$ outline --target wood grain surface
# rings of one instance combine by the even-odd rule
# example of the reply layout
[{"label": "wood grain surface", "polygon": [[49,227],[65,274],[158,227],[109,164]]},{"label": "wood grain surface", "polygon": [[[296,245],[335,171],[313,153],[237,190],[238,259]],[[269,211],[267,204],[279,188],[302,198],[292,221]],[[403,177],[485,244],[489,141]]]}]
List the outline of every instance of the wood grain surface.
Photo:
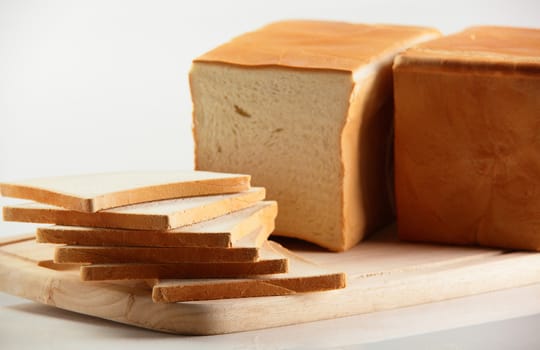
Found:
[{"label": "wood grain surface", "polygon": [[0,245],[0,290],[15,295],[60,308],[136,326],[166,332],[182,334],[220,334],[286,325],[347,316],[437,301],[540,282],[540,254],[480,248],[403,243],[396,240],[394,228],[388,228],[346,253],[331,253],[306,244],[286,241],[284,245],[296,253],[329,269],[347,272],[348,288],[333,291],[282,296],[165,304],[157,304],[152,301],[150,285],[143,282],[81,282],[77,269],[63,271],[37,266],[36,261],[52,255],[54,249],[50,247],[44,252],[45,246],[15,239],[13,244]]}]

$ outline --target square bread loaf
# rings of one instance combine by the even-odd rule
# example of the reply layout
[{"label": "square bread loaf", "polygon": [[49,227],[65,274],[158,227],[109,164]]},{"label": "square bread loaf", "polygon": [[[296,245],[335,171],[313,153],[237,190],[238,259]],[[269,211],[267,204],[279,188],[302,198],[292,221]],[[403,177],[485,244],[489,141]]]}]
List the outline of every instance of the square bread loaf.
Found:
[{"label": "square bread loaf", "polygon": [[394,73],[396,114],[395,127],[395,184],[399,235],[402,239],[460,244],[477,244],[500,247],[539,250],[540,243],[540,30],[496,27],[474,27],[457,34],[432,41],[413,48],[396,58]]},{"label": "square bread loaf", "polygon": [[392,216],[388,191],[387,165],[392,119],[392,82],[391,67],[394,56],[412,45],[439,36],[435,29],[401,26],[356,24],[310,21],[285,21],[271,24],[257,31],[242,35],[194,60],[190,76],[194,112],[195,164],[201,170],[245,172],[251,174],[253,184],[267,188],[269,198],[278,201],[280,209],[276,224],[276,234],[304,239],[336,251],[345,250],[355,245],[368,233],[389,222]]}]

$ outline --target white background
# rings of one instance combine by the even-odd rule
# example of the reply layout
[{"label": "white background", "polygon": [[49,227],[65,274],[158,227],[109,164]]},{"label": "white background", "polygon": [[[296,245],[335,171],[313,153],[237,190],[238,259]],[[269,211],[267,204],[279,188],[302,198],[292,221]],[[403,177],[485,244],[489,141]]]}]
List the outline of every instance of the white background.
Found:
[{"label": "white background", "polygon": [[[476,24],[487,24],[540,27],[540,0],[443,1],[315,1],[274,0],[270,1],[100,1],[46,1],[0,0],[0,181],[42,176],[138,169],[192,169],[191,105],[187,76],[193,58],[243,32],[255,29],[271,21],[294,18],[335,20],[369,23],[389,23],[433,26],[448,34]],[[243,345],[279,344],[280,338],[292,347],[303,344],[347,346],[361,342],[378,340],[526,315],[539,315],[538,286],[441,303],[281,329],[186,341],[213,347],[222,342],[228,348]],[[173,349],[187,344],[180,338],[168,338],[162,335],[61,311],[0,294],[0,316],[0,348],[32,348],[85,347],[93,348],[119,344],[149,348],[157,341]],[[410,347],[455,349],[484,347],[487,343],[492,348],[529,348],[526,344],[538,344],[535,327],[523,327],[540,317],[531,319],[519,319],[505,324],[435,335],[430,342],[416,337],[417,344]],[[0,237],[31,230],[29,225],[0,223]],[[0,198],[0,205],[12,201]]]},{"label": "white background", "polygon": [[[40,176],[143,169],[191,169],[193,165],[193,145],[191,133],[191,105],[187,76],[193,58],[243,32],[255,29],[269,22],[290,18],[323,19],[369,23],[391,23],[433,26],[448,34],[472,25],[489,24],[540,27],[540,0],[444,1],[351,1],[281,0],[263,1],[179,1],[46,1],[0,0],[0,182]],[[0,236],[23,232],[30,226],[0,223]],[[12,202],[1,198],[0,205]]]},{"label": "white background", "polygon": [[498,24],[540,27],[540,2],[535,0],[525,1],[345,1],[201,1],[48,1],[0,0],[0,180],[47,175],[132,169],[192,168],[191,107],[187,76],[193,58],[240,33],[257,28],[271,21],[293,18],[327,19],[371,23],[397,23],[432,26],[448,33],[476,24]]}]

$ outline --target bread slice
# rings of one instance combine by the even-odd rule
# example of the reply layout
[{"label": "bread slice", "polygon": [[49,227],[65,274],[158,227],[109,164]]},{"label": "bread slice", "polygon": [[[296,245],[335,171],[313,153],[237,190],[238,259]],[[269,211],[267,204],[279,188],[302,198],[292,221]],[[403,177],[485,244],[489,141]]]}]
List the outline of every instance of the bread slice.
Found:
[{"label": "bread slice", "polygon": [[272,249],[268,247],[268,243],[265,243],[260,250],[260,256],[258,261],[248,262],[200,262],[178,263],[140,263],[118,264],[94,264],[81,266],[81,279],[85,281],[93,281],[137,279],[206,278],[237,278],[255,275],[279,274],[288,272],[288,259],[277,253]]},{"label": "bread slice", "polygon": [[425,43],[398,56],[394,67],[396,108],[395,135],[395,168],[398,233],[402,239],[457,244],[476,244],[514,249],[540,250],[540,123],[540,29],[493,27],[472,27],[462,32]]},{"label": "bread slice", "polygon": [[111,247],[89,246],[60,246],[55,249],[54,263],[82,263],[103,264],[126,263],[170,263],[193,262],[247,262],[259,260],[259,252],[258,248],[238,248],[204,247]]},{"label": "bread slice", "polygon": [[209,300],[250,297],[287,295],[310,292],[323,291],[344,288],[346,284],[346,277],[344,273],[338,272],[330,272],[294,254],[276,243],[269,241],[269,246],[277,253],[287,258],[289,262],[289,272],[285,274],[261,276],[254,276],[249,278],[237,279],[187,280],[162,280],[154,285],[152,297],[155,302],[166,303],[175,302]]},{"label": "bread slice", "polygon": [[246,208],[265,198],[265,188],[252,188],[247,191],[230,194],[174,199],[138,204],[105,210],[95,213],[88,213],[68,210],[53,206],[37,203],[29,203],[3,207],[4,221],[15,221],[41,223],[51,223],[61,225],[118,228],[148,230],[167,230],[196,223],[215,218],[239,210]]},{"label": "bread slice", "polygon": [[246,175],[230,174],[195,171],[171,172],[130,172],[108,173],[55,177],[41,178],[0,184],[0,194],[4,196],[27,199],[76,211],[93,212],[105,209],[151,201],[194,196],[240,192],[250,188],[250,177]]},{"label": "bread slice", "polygon": [[266,187],[270,198],[278,201],[281,210],[276,223],[276,234],[303,239],[340,252],[352,247],[366,235],[392,220],[388,189],[389,180],[386,167],[389,163],[390,135],[392,120],[392,80],[391,67],[394,56],[408,47],[439,35],[435,29],[389,25],[368,25],[312,21],[286,21],[271,24],[257,31],[243,35],[195,59],[190,74],[190,83],[194,109],[193,114],[196,168],[203,170],[250,173],[253,184]]},{"label": "bread slice", "polygon": [[40,243],[48,243],[95,246],[137,246],[160,247],[192,246],[207,247],[236,247],[243,237],[255,231],[259,234],[247,242],[241,242],[243,248],[248,244],[253,247],[260,247],[274,229],[274,223],[277,212],[277,203],[273,201],[258,202],[250,207],[203,222],[166,231],[154,231],[99,228],[71,226],[60,226],[38,227],[36,234],[36,240]]}]

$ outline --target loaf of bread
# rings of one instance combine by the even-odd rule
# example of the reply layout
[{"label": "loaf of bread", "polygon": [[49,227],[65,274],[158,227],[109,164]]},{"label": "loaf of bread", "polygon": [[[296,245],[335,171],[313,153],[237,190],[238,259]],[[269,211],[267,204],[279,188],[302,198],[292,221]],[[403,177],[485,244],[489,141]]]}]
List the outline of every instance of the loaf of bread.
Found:
[{"label": "loaf of bread", "polygon": [[368,233],[389,222],[392,217],[387,190],[386,162],[392,118],[392,87],[391,64],[397,53],[415,44],[439,36],[435,29],[401,26],[356,24],[310,21],[287,21],[271,24],[257,31],[245,34],[203,55],[194,61],[190,75],[193,109],[196,168],[202,170],[250,173],[254,185],[267,187],[268,198],[279,201],[280,211],[276,224],[276,234],[300,238],[336,251],[346,250],[356,244]]},{"label": "loaf of bread", "polygon": [[402,239],[460,244],[478,244],[498,247],[540,250],[540,68],[540,30],[496,27],[473,27],[460,33],[419,45],[396,58],[394,74],[396,114],[395,127],[395,184],[399,235]]}]

